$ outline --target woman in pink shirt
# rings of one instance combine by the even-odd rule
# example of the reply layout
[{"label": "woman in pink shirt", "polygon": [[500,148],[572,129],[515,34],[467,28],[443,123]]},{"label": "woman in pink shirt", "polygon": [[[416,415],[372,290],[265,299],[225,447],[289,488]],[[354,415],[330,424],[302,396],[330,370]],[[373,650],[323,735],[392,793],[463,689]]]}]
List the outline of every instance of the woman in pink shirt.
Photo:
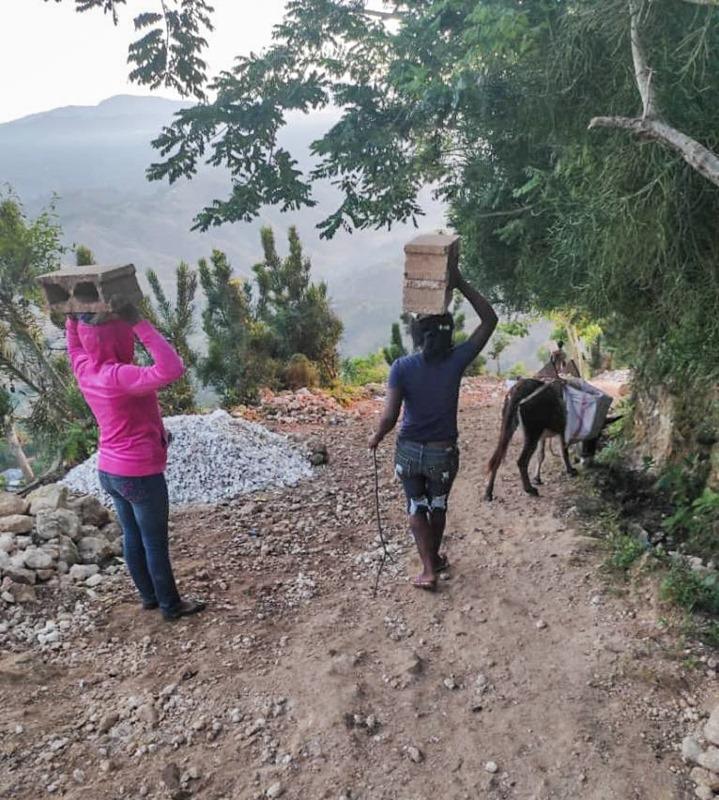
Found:
[{"label": "woman in pink shirt", "polygon": [[[176,587],[169,556],[168,539],[169,500],[164,474],[167,458],[168,437],[162,422],[157,391],[179,379],[184,374],[184,364],[174,349],[149,322],[142,320],[132,304],[113,298],[111,305],[113,313],[80,315],[79,319],[68,317],[66,324],[67,346],[73,371],[83,395],[97,421],[100,431],[98,464],[100,483],[112,498],[123,532],[123,546],[126,564],[146,609],[160,608],[165,619],[172,620],[201,611],[205,606],[201,601],[181,599]],[[133,363],[135,336],[153,357],[153,366],[138,366]]]}]

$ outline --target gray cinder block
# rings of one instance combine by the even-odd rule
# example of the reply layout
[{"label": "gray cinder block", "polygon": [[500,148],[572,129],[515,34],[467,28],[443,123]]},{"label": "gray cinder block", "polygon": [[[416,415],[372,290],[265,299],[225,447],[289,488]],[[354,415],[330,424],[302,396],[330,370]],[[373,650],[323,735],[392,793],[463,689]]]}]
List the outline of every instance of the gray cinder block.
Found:
[{"label": "gray cinder block", "polygon": [[403,310],[408,313],[427,314],[441,314],[447,312],[453,294],[449,285],[449,265],[457,265],[459,257],[459,235],[450,234],[425,234],[416,237],[405,245],[405,263],[403,301]]},{"label": "gray cinder block", "polygon": [[137,279],[134,265],[129,264],[122,266],[103,266],[95,265],[80,267],[69,267],[39,276],[38,280],[44,291],[50,309],[65,313],[101,312],[109,310],[109,301],[115,295],[119,295],[136,304],[143,298]]}]

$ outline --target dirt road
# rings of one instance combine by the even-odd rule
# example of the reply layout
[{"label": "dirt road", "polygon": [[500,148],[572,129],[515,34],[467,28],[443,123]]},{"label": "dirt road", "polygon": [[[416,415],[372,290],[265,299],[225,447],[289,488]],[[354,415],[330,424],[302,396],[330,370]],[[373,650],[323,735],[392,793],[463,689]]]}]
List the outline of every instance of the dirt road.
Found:
[{"label": "dirt road", "polygon": [[58,654],[7,653],[0,662],[0,797],[27,800],[53,795],[80,800],[147,797],[241,800],[279,796],[300,800],[429,800],[435,798],[550,800],[675,800],[692,796],[676,746],[697,714],[698,680],[709,680],[686,666],[686,653],[661,627],[654,596],[629,592],[620,597],[600,575],[597,541],[580,533],[568,494],[571,484],[550,456],[541,499],[525,498],[513,465],[501,471],[493,505],[480,503],[483,468],[495,440],[501,389],[490,383],[478,383],[464,395],[461,421],[462,468],[453,495],[446,542],[452,569],[435,596],[412,589],[405,580],[417,567],[404,530],[398,487],[392,478],[390,447],[381,451],[382,509],[398,562],[386,571],[377,599],[371,594],[375,565],[372,473],[364,442],[380,403],[370,404],[360,418],[321,433],[329,444],[331,463],[303,487],[176,515],[173,545],[181,586],[211,600],[206,615],[175,625],[163,624],[155,614],[139,611],[126,579],[97,603],[90,628]]}]

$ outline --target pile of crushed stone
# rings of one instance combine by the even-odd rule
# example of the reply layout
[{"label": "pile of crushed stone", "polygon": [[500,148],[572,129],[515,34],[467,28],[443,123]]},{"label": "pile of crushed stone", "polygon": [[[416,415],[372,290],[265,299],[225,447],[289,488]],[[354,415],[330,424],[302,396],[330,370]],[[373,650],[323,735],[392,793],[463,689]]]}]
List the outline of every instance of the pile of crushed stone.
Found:
[{"label": "pile of crushed stone", "polygon": [[[218,410],[208,415],[180,416],[166,418],[163,423],[173,438],[169,450],[166,474],[171,504],[183,505],[202,503],[213,503],[251,492],[292,485],[313,474],[306,455],[295,444],[257,424],[233,417],[224,411]],[[99,497],[107,506],[111,505],[110,498],[100,487],[97,475],[97,453],[89,459],[69,472],[61,482],[74,491]]]}]

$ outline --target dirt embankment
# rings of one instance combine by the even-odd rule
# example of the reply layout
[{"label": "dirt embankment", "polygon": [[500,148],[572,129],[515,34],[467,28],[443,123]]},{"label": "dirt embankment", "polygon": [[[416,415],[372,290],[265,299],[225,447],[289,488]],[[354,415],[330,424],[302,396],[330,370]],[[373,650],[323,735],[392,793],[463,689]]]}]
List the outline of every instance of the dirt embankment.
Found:
[{"label": "dirt embankment", "polygon": [[[417,568],[405,532],[400,490],[391,475],[391,447],[381,450],[381,496],[384,520],[397,562],[388,567],[375,600],[371,593],[378,550],[373,515],[373,476],[365,442],[380,403],[372,400],[334,424],[277,422],[277,428],[326,439],[331,462],[314,479],[295,488],[175,514],[173,547],[180,586],[209,600],[210,610],[195,619],[168,626],[155,613],[141,612],[125,577],[87,606],[86,622],[62,650],[16,647],[0,659],[0,797],[20,800],[54,796],[83,800],[148,797],[241,800],[278,796],[300,800],[429,800],[436,797],[499,800],[676,800],[693,796],[677,748],[685,732],[712,703],[716,680],[693,668],[698,656],[664,631],[653,595],[631,590],[620,596],[600,577],[598,543],[581,532],[558,460],[549,459],[543,496],[534,500],[522,494],[515,468],[516,444],[499,479],[493,505],[480,503],[484,464],[495,442],[502,389],[490,381],[473,381],[463,395],[461,422],[462,467],[452,499],[446,546],[452,569],[435,596],[413,590],[405,579]],[[77,599],[48,598],[42,612],[51,618]]]}]

